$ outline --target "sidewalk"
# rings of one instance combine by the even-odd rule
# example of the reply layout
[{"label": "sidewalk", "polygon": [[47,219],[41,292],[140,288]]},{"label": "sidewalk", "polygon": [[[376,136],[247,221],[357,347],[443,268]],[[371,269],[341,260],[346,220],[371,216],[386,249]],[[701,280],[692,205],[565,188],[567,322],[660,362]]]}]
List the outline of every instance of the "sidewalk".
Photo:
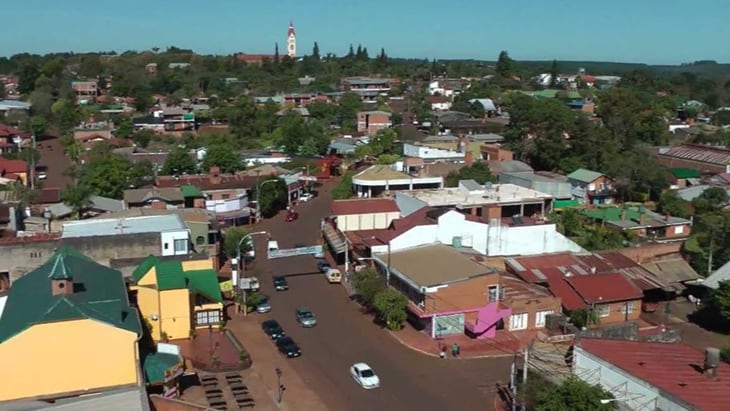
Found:
[{"label": "sidewalk", "polygon": [[[256,410],[307,411],[328,409],[316,393],[311,390],[277,350],[271,340],[261,331],[259,322],[255,316],[244,316],[240,314],[232,318],[226,326],[249,351],[254,365],[242,373],[254,393],[256,400]],[[282,372],[281,382],[285,387],[281,404],[276,404],[277,390],[277,378],[275,370],[277,366]]]},{"label": "sidewalk", "polygon": [[458,344],[460,348],[460,356],[456,359],[467,359],[497,357],[512,356],[517,351],[521,351],[525,345],[522,341],[515,336],[505,331],[498,331],[496,337],[492,339],[481,340],[473,339],[465,335],[456,335],[444,337],[437,340],[432,338],[423,331],[419,331],[407,323],[403,330],[389,333],[401,344],[426,355],[439,356],[443,347],[447,349],[448,359],[452,359],[451,354],[451,348],[454,344]]}]

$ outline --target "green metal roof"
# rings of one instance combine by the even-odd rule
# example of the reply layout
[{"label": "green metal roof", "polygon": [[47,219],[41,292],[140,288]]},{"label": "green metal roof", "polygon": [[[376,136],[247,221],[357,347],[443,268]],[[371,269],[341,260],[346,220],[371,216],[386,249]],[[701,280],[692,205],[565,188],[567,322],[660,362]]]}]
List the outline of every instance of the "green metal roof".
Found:
[{"label": "green metal roof", "polygon": [[150,354],[145,357],[143,368],[146,379],[148,383],[164,383],[166,371],[171,368],[180,364],[182,360],[179,356],[173,354],[161,353],[156,353]]},{"label": "green metal roof", "polygon": [[603,175],[604,174],[590,170],[581,168],[567,175],[568,178],[574,180],[587,183],[591,183]]},{"label": "green metal roof", "polygon": [[686,168],[670,168],[669,171],[674,177],[678,179],[699,178],[701,177],[701,173],[697,170]]},{"label": "green metal roof", "polygon": [[593,219],[609,222],[621,220],[621,216],[622,210],[626,212],[625,218],[630,221],[639,221],[641,217],[641,213],[637,208],[629,207],[624,208],[622,207],[606,207],[604,208],[600,208],[588,210],[584,210],[583,214]]},{"label": "green metal roof", "polygon": [[186,185],[181,186],[181,192],[184,198],[200,198],[204,197],[203,193],[196,187],[192,185],[188,184]]},{"label": "green metal roof", "polygon": [[217,271],[209,269],[184,271],[180,261],[161,261],[154,257],[150,256],[136,269],[133,275],[137,283],[154,266],[156,273],[156,279],[157,289],[161,291],[179,289],[188,289],[190,292],[200,294],[215,302],[223,302]]},{"label": "green metal roof", "polygon": [[145,274],[147,274],[151,268],[155,266],[160,260],[154,256],[150,255],[133,271],[132,276],[135,282],[139,282]]},{"label": "green metal roof", "polygon": [[187,284],[181,261],[160,261],[155,265],[156,271],[156,282],[158,290],[163,290],[182,289],[187,288]]},{"label": "green metal roof", "polygon": [[[97,263],[69,247],[61,247],[52,257],[37,269],[21,277],[12,284],[0,323],[0,343],[5,341],[29,328],[35,324],[82,319],[93,319],[141,335],[142,329],[137,311],[129,305],[126,286],[120,272]],[[67,279],[73,282],[74,293],[68,295],[52,295],[51,283],[55,279]]]},{"label": "green metal roof", "polygon": [[569,208],[578,207],[582,205],[582,202],[578,200],[555,200],[553,203],[553,207],[554,209],[558,209]]}]

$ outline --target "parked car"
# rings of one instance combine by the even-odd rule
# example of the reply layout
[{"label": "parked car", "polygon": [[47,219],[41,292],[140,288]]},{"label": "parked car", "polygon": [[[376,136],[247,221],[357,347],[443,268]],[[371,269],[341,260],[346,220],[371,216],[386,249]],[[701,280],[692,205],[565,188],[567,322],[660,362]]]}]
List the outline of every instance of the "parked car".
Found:
[{"label": "parked car", "polygon": [[357,363],[351,366],[350,371],[352,377],[359,385],[365,389],[372,389],[380,387],[380,381],[378,376],[374,372],[366,363],[362,363]]},{"label": "parked car", "polygon": [[286,335],[283,329],[280,325],[276,320],[267,320],[261,324],[263,331],[273,340],[277,340],[282,337]]},{"label": "parked car", "polygon": [[296,309],[296,318],[299,323],[302,327],[309,328],[313,327],[317,325],[317,321],[315,316],[310,309],[305,307],[301,307]]},{"label": "parked car", "polygon": [[315,198],[315,197],[313,194],[309,193],[305,193],[300,196],[299,200],[303,202],[307,202]]},{"label": "parked car", "polygon": [[301,355],[301,351],[298,345],[294,341],[291,337],[286,336],[280,338],[276,340],[276,344],[280,352],[285,355],[289,358],[299,357]]},{"label": "parked car", "polygon": [[274,275],[273,280],[274,287],[276,291],[283,291],[288,290],[288,282],[286,278],[282,276],[275,276]]},{"label": "parked car", "polygon": [[318,264],[319,271],[323,273],[325,273],[330,269],[332,268],[330,264],[326,261],[320,261]]},{"label": "parked car", "polygon": [[266,313],[270,312],[272,308],[270,303],[267,297],[262,297],[262,299],[256,305],[256,312],[261,313]]}]

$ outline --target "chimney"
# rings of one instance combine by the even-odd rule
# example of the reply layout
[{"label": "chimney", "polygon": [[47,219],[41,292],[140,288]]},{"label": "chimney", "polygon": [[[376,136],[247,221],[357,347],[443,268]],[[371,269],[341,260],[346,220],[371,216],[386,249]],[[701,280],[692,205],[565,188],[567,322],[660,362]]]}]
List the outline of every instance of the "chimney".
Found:
[{"label": "chimney", "polygon": [[720,362],[720,350],[717,348],[706,348],[705,353],[704,370],[706,375],[710,378],[717,378],[717,370],[719,366]]},{"label": "chimney", "polygon": [[214,166],[210,168],[209,173],[209,180],[211,184],[215,185],[220,184],[221,180],[220,173],[220,169],[218,166]]},{"label": "chimney", "polygon": [[465,154],[465,164],[468,165],[472,165],[473,163],[473,154],[471,151],[467,151]]},{"label": "chimney", "polygon": [[73,282],[71,278],[67,277],[68,278],[51,279],[51,290],[53,296],[64,295],[69,295],[73,294]]}]

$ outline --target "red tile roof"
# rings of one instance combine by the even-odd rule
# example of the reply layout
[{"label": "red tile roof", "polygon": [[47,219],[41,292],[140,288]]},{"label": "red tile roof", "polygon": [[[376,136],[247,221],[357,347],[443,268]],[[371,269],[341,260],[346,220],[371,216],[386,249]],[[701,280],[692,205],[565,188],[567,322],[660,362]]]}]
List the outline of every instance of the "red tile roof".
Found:
[{"label": "red tile roof", "polygon": [[378,198],[374,199],[339,200],[337,200],[331,203],[332,214],[337,216],[363,214],[382,213],[398,212],[400,211],[394,200],[385,198]]},{"label": "red tile roof", "polygon": [[565,280],[582,298],[587,304],[614,302],[641,299],[643,296],[643,292],[621,274],[617,273],[605,273],[601,274],[565,277]]},{"label": "red tile roof", "polygon": [[28,170],[26,162],[22,160],[12,159],[8,159],[0,157],[0,175],[8,174],[13,173],[27,173]]},{"label": "red tile roof", "polygon": [[0,137],[2,137],[6,138],[16,136],[24,137],[28,137],[31,135],[30,134],[19,129],[2,124],[0,124]]},{"label": "red tile roof", "polygon": [[702,352],[684,344],[675,344],[593,339],[581,339],[578,344],[582,349],[595,356],[650,384],[695,409],[706,411],[726,410],[730,408],[730,377],[730,365],[721,362],[718,369],[718,377],[713,380],[696,369],[703,366],[704,356]]}]

